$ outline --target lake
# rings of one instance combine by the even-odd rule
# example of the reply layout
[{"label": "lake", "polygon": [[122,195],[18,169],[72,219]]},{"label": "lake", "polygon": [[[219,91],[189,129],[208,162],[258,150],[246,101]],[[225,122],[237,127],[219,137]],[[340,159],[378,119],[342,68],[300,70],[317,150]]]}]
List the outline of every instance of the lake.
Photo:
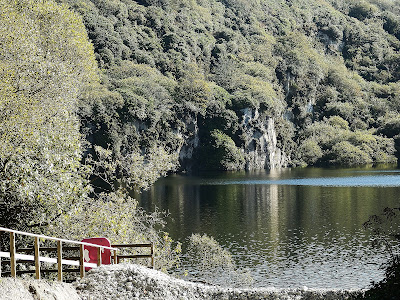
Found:
[{"label": "lake", "polygon": [[380,214],[385,207],[398,207],[400,203],[400,170],[391,168],[324,169],[320,168],[300,168],[254,172],[205,173],[194,175],[174,175],[161,179],[148,191],[136,197],[146,210],[152,211],[157,207],[170,213],[167,230],[173,239],[183,242],[193,233],[205,233],[212,236],[224,247],[232,253],[238,266],[250,269],[256,287],[294,288],[299,287],[339,289],[366,288],[372,280],[377,281],[383,278],[383,271],[378,267],[389,257],[387,253],[372,246],[370,232],[363,229],[363,224],[372,214]]}]

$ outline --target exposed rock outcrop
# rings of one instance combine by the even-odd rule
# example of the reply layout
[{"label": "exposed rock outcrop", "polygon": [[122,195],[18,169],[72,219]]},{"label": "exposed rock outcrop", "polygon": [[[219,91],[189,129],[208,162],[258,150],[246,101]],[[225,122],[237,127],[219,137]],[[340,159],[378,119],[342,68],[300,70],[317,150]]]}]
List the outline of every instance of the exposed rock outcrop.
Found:
[{"label": "exposed rock outcrop", "polygon": [[179,161],[182,169],[186,171],[191,171],[194,163],[193,159],[194,153],[199,146],[199,129],[197,119],[194,115],[193,117],[186,117],[185,128],[184,130],[180,129],[177,133],[177,135],[182,141],[181,147],[178,149],[179,157]]},{"label": "exposed rock outcrop", "polygon": [[274,119],[261,113],[256,109],[247,108],[242,110],[243,114],[241,125],[242,135],[245,140],[244,153],[246,164],[246,170],[274,169],[288,166],[289,159],[283,151],[277,147],[277,139],[274,122]]},{"label": "exposed rock outcrop", "polygon": [[[242,145],[237,145],[242,153],[245,160],[244,169],[249,170],[275,169],[289,166],[289,158],[277,145],[277,136],[275,128],[274,119],[264,113],[260,113],[257,109],[246,108],[241,111],[241,122],[238,129],[242,140]],[[199,134],[200,129],[196,117],[189,117],[185,119],[185,126],[176,133],[182,141],[181,147],[177,150],[179,154],[179,161],[181,166],[181,170],[191,171],[193,166],[203,162],[196,162],[196,151],[202,146]],[[237,170],[242,169],[244,165],[238,166],[231,168]]]}]

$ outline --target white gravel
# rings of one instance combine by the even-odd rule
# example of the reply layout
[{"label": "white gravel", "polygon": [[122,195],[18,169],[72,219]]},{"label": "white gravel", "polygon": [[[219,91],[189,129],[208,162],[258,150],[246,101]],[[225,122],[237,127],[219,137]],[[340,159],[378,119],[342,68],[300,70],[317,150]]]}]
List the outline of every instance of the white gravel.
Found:
[{"label": "white gravel", "polygon": [[248,299],[275,299],[296,300],[305,299],[309,300],[320,299],[350,299],[352,295],[360,294],[362,291],[355,291],[335,290],[337,291],[307,289],[306,287],[299,289],[278,289],[274,288],[252,289],[242,289],[224,288],[191,282],[175,278],[161,272],[137,265],[129,264],[103,266],[89,271],[84,279],[78,280],[72,284],[61,283],[56,281],[36,280],[27,280],[8,278],[0,278],[0,300],[73,300],[132,299],[178,300],[205,299],[241,300]]},{"label": "white gravel", "polygon": [[30,280],[26,280],[10,278],[0,278],[0,300],[38,300],[36,299],[44,300],[78,300],[83,299],[78,294],[74,287],[70,284],[62,283],[56,281],[36,280],[32,279]]},{"label": "white gravel", "polygon": [[86,300],[109,299],[158,299],[162,300],[191,299],[233,299],[237,300],[248,299],[276,299],[295,300],[305,299],[309,300],[320,299],[349,299],[362,291],[328,290],[316,290],[304,288],[298,289],[278,289],[274,288],[252,289],[242,289],[224,288],[196,283],[174,278],[164,273],[141,266],[130,264],[115,265],[105,266],[89,271],[84,279],[76,281],[74,285],[82,298]]}]

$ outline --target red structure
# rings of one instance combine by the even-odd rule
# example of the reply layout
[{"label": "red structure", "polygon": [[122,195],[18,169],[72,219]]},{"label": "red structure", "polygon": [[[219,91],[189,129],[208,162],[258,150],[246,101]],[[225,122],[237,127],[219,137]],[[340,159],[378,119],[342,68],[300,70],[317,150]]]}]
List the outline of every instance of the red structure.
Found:
[{"label": "red structure", "polygon": [[[93,263],[97,263],[98,261],[98,249],[95,247],[88,246],[84,246],[84,261],[86,262]],[[87,238],[82,240],[81,242],[83,242],[95,244],[108,247],[111,247],[111,243],[108,239],[103,237],[104,238]],[[108,249],[102,249],[101,252],[101,264],[111,264],[111,251]],[[92,268],[86,267],[85,268],[86,272]]]}]

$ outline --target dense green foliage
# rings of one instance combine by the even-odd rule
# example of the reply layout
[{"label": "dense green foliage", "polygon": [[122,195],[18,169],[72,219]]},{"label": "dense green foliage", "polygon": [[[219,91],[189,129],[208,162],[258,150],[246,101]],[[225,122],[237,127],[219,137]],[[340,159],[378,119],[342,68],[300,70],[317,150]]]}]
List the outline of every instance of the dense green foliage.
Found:
[{"label": "dense green foliage", "polygon": [[81,164],[81,136],[79,132],[79,120],[76,115],[78,91],[85,85],[96,80],[96,65],[92,45],[88,42],[85,29],[80,18],[68,10],[50,1],[41,3],[27,1],[1,1],[0,62],[0,133],[1,137],[0,156],[0,208],[2,222],[13,227],[24,228],[45,225],[62,214],[87,193],[86,175],[87,171]]},{"label": "dense green foliage", "polygon": [[[168,268],[180,247],[173,249],[170,238],[160,234],[159,217],[145,215],[124,192],[123,188],[139,190],[147,188],[159,177],[176,170],[207,169],[230,170],[278,165],[350,165],[394,162],[400,146],[400,55],[400,5],[399,1],[345,0],[136,0],[0,0],[0,133],[2,141],[0,148],[0,220],[7,226],[31,231],[35,230],[77,238],[89,233],[106,235],[113,239],[137,240],[150,239],[157,243],[157,252],[165,261],[162,266]],[[251,160],[262,161],[261,156],[283,158],[276,163],[251,164]]]},{"label": "dense green foliage", "polygon": [[[164,149],[164,168],[156,174],[176,169],[208,168],[229,170],[245,168],[252,143],[257,145],[269,118],[275,121],[277,145],[287,156],[289,165],[390,163],[395,161],[394,142],[398,140],[399,128],[390,126],[396,121],[400,106],[399,79],[400,19],[398,15],[400,5],[397,1],[277,0],[273,1],[209,0],[186,1],[118,0],[113,1],[87,0],[59,0],[81,14],[95,49],[96,57],[103,72],[101,91],[87,93],[83,115],[91,145],[111,150],[111,159],[121,167],[132,153],[142,153],[145,163],[151,163],[151,149]],[[258,119],[245,126],[245,109],[250,109]],[[128,177],[133,173],[117,167],[121,177]],[[254,129],[250,135],[247,125]]]},{"label": "dense green foliage", "polygon": [[[93,95],[97,91],[101,97],[105,97],[100,85],[95,55],[82,20],[77,14],[53,1],[16,0],[0,0],[0,134],[1,138],[0,153],[0,226],[32,232],[36,232],[78,240],[90,236],[107,236],[114,242],[154,242],[156,247],[157,267],[164,270],[170,268],[176,261],[181,246],[172,247],[172,241],[166,233],[162,232],[163,219],[159,213],[149,215],[137,206],[137,202],[129,197],[120,189],[114,192],[96,193],[90,181],[97,176],[114,181],[116,168],[132,176],[127,176],[134,187],[146,187],[166,169],[172,169],[163,165],[165,150],[153,149],[150,156],[154,165],[147,164],[142,153],[131,153],[122,164],[124,168],[109,159],[109,151],[99,147],[95,153],[100,160],[88,155],[84,165],[82,159],[86,144],[80,131],[81,124],[77,111],[84,106],[77,100],[90,91]],[[0,242],[7,242],[3,234]],[[91,100],[97,101],[92,95]]]}]

